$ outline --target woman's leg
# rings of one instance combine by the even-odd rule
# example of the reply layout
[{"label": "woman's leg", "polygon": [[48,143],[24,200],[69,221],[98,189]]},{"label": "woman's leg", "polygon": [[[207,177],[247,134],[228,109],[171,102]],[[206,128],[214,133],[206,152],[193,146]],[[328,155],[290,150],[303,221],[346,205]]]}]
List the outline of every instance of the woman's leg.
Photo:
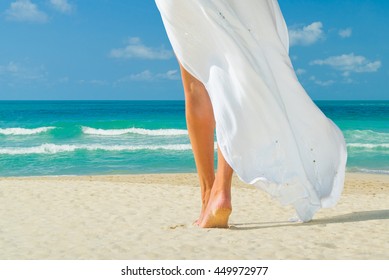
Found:
[{"label": "woman's leg", "polygon": [[200,223],[206,208],[215,178],[214,161],[214,135],[215,123],[212,105],[208,93],[203,84],[194,77],[180,65],[185,95],[185,102],[186,118],[189,136],[193,151],[201,189],[201,193],[202,207],[200,217],[196,222],[198,224]]},{"label": "woman's leg", "polygon": [[230,215],[232,211],[231,196],[231,186],[232,180],[233,170],[224,158],[223,154],[221,152],[218,146],[218,166],[215,181],[213,186],[211,192],[207,206],[202,219],[199,225],[204,228],[224,228],[228,227],[228,220]]}]

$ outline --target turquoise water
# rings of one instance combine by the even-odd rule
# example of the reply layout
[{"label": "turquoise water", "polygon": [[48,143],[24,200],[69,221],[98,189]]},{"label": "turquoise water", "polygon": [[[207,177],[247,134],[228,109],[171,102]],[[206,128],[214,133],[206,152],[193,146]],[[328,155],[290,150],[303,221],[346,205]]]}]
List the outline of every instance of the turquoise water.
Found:
[{"label": "turquoise water", "polygon": [[344,134],[347,145],[348,154],[347,171],[352,171],[374,173],[382,173],[389,174],[389,101],[328,101],[326,102],[317,102],[318,105],[328,117],[332,119],[340,128]]},{"label": "turquoise water", "polygon": [[[185,122],[184,101],[0,101],[0,176],[74,175],[189,172],[195,172],[194,162]],[[333,120],[343,131],[348,145],[348,170],[378,173],[389,173],[389,101],[327,101],[317,103],[327,116]]]}]

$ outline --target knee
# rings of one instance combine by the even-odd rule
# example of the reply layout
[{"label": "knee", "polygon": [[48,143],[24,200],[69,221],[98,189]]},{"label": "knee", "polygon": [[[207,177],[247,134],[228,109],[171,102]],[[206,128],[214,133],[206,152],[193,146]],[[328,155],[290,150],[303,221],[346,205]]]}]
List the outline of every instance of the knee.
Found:
[{"label": "knee", "polygon": [[213,110],[211,102],[207,91],[203,83],[192,76],[184,69],[182,68],[183,83],[184,87],[186,108],[186,115],[188,120],[192,121],[196,121],[205,122],[203,121],[213,122]]},{"label": "knee", "polygon": [[183,85],[185,93],[185,98],[188,100],[195,100],[205,93],[207,93],[205,88],[202,82],[197,79],[193,76],[180,65],[182,78]]},{"label": "knee", "polygon": [[203,98],[203,94],[207,94],[206,90],[203,84],[199,81],[195,80],[192,80],[186,84],[185,92],[186,96],[186,99],[193,100],[198,100],[199,98]]},{"label": "knee", "polygon": [[208,95],[204,95],[198,94],[198,92],[193,91],[192,93],[191,91],[191,96],[186,98],[186,115],[188,120],[198,121],[205,122],[213,123],[214,122],[214,118],[213,109],[210,101]]}]

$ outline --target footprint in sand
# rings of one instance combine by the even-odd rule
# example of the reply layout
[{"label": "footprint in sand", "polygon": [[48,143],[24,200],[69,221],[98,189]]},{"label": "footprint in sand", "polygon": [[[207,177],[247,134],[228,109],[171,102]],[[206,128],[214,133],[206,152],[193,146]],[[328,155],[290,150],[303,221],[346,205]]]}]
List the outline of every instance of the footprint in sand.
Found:
[{"label": "footprint in sand", "polygon": [[177,225],[173,225],[168,228],[170,229],[174,229],[172,230],[180,228],[185,228],[188,226],[184,224],[179,224]]}]

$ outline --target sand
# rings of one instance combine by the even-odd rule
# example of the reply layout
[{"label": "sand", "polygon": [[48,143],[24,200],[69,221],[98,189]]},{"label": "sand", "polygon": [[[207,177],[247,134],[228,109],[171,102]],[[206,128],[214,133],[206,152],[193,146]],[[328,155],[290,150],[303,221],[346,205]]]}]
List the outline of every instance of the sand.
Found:
[{"label": "sand", "polygon": [[349,173],[346,177],[345,190],[337,206],[333,208],[320,210],[311,223],[291,223],[287,221],[293,214],[291,207],[283,207],[263,192],[244,184],[234,177],[233,192],[233,210],[229,229],[201,229],[192,225],[200,210],[199,189],[196,174],[127,175],[119,176],[92,176],[0,178],[0,259],[113,259],[117,260],[132,259],[273,259],[389,259],[389,176]]}]

